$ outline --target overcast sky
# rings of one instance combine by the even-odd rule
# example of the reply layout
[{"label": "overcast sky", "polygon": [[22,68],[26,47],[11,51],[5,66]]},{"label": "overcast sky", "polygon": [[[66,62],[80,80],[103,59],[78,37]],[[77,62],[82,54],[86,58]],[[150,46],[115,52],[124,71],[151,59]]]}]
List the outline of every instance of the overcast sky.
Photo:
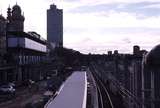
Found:
[{"label": "overcast sky", "polygon": [[6,17],[6,11],[9,4],[12,6],[17,2],[21,7],[26,19],[25,22],[25,31],[35,31],[41,35],[46,38],[46,11],[49,7],[50,4],[55,3],[59,8],[63,8],[64,12],[64,46],[70,48],[78,50],[84,53],[90,53],[88,52],[97,53],[107,53],[108,50],[118,50],[121,52],[127,53],[132,52],[133,45],[140,45],[144,49],[150,50],[154,46],[160,43],[160,0],[62,0],[5,0],[0,0],[0,9],[2,10],[2,14]]}]

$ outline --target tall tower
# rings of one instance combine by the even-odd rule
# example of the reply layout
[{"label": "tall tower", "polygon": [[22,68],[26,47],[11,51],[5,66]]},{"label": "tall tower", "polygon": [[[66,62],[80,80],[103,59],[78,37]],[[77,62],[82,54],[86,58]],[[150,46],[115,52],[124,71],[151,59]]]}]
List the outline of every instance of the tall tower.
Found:
[{"label": "tall tower", "polygon": [[20,6],[18,6],[17,4],[13,6],[12,11],[10,7],[8,8],[7,15],[8,15],[7,18],[8,21],[7,30],[11,32],[17,31],[15,32],[24,31],[24,22],[25,18],[24,17],[21,13],[21,9]]},{"label": "tall tower", "polygon": [[57,47],[62,47],[63,45],[63,10],[61,9],[57,9],[56,5],[52,4],[54,5],[50,5],[50,9],[47,10],[47,38],[48,42],[50,42],[54,43]]}]

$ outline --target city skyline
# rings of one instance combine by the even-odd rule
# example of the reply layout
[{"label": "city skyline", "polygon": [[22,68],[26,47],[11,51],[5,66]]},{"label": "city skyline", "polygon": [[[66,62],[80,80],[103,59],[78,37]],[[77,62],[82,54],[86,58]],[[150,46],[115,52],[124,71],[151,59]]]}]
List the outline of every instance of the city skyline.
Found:
[{"label": "city skyline", "polygon": [[[137,0],[133,1],[125,0],[91,0],[65,0],[61,1],[55,0],[56,1],[50,0],[38,0],[40,1],[34,0],[26,0],[28,1],[21,0],[8,0],[4,1],[0,1],[0,6],[2,10],[2,14],[6,17],[6,11],[10,3],[11,8],[17,2],[21,7],[24,12],[25,19],[25,31],[35,31],[40,34],[46,39],[46,12],[50,5],[51,4],[55,3],[59,8],[63,8],[64,12],[64,46],[70,48],[77,50],[84,53],[107,53],[107,50],[119,50],[119,52],[128,53],[132,52],[133,45],[138,45],[144,49],[150,50],[154,46],[158,44],[160,40],[160,30],[159,32],[160,24],[160,12],[159,14],[160,6],[160,0]],[[39,5],[35,5],[38,1]]]}]

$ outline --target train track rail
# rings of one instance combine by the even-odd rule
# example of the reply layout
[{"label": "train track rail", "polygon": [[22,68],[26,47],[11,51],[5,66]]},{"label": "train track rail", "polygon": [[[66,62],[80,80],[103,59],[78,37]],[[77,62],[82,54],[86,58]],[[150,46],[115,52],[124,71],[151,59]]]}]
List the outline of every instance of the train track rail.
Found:
[{"label": "train track rail", "polygon": [[[135,96],[133,95],[135,94],[133,94],[128,90],[122,86],[121,85],[116,79],[111,80],[113,81],[109,80],[112,82],[112,85],[113,83],[116,88],[117,86],[118,92],[123,98],[124,99],[128,100],[128,99],[133,102],[135,103],[133,104],[137,106],[137,108],[140,108],[143,104],[144,106],[144,104],[141,99],[140,99]],[[105,74],[105,71],[103,67],[102,66],[98,66],[102,68],[99,68],[95,65],[91,66],[94,67],[94,66],[99,69],[101,70],[99,71],[104,73],[102,74]],[[123,101],[125,104],[126,106],[126,104],[129,105],[129,102],[128,104],[129,101]],[[117,105],[114,105],[114,107],[117,107]],[[96,74],[98,74],[97,72]]]},{"label": "train track rail", "polygon": [[92,73],[94,78],[96,82],[97,89],[98,93],[98,100],[99,108],[114,108],[112,101],[107,89],[104,85],[102,81],[94,74],[93,75],[93,71]]},{"label": "train track rail", "polygon": [[[138,108],[142,106],[142,104],[145,104],[141,102],[143,101],[139,99],[135,96],[134,97],[134,93],[133,95],[129,90],[126,89],[122,86],[120,86],[119,82],[115,79],[114,78],[113,82],[116,82],[114,83],[117,88],[119,89],[119,92],[121,95],[122,96],[129,99],[133,101],[135,105],[137,105]],[[104,72],[105,71],[103,67],[99,68],[102,69],[100,70]]]}]

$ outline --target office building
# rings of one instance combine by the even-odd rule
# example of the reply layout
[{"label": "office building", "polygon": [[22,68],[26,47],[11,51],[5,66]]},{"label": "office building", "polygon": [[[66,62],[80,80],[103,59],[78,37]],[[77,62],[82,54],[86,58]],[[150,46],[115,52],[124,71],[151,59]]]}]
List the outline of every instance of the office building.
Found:
[{"label": "office building", "polygon": [[47,10],[47,41],[51,43],[54,43],[56,47],[62,47],[63,45],[63,10],[61,9],[59,9],[55,6],[57,5],[52,4],[54,5],[50,5],[50,9]]}]

